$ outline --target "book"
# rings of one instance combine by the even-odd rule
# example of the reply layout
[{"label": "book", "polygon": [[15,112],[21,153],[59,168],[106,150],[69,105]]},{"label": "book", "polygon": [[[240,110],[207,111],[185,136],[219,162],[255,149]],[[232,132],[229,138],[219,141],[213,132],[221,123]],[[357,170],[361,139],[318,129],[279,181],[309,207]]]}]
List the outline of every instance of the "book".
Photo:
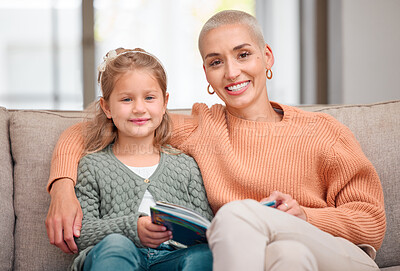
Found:
[{"label": "book", "polygon": [[165,202],[157,201],[155,206],[150,207],[151,217],[153,223],[165,226],[168,230],[172,231],[172,240],[188,246],[207,242],[206,231],[211,223],[210,221],[194,211],[186,207]]},{"label": "book", "polygon": [[278,203],[274,200],[275,201],[261,202],[261,204],[263,204],[265,206],[272,207],[276,208],[276,203]]}]

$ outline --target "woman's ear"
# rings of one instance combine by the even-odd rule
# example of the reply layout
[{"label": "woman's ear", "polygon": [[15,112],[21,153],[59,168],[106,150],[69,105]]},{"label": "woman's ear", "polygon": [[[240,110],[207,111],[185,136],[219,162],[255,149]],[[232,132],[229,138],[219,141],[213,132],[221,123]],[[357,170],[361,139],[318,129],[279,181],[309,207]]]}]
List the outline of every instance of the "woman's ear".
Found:
[{"label": "woman's ear", "polygon": [[264,54],[266,57],[266,67],[267,69],[271,69],[274,63],[274,56],[272,52],[272,50],[268,44],[265,44],[264,53]]},{"label": "woman's ear", "polygon": [[103,111],[107,117],[109,119],[113,118],[112,117],[110,109],[108,104],[102,96],[100,99],[100,105]]}]

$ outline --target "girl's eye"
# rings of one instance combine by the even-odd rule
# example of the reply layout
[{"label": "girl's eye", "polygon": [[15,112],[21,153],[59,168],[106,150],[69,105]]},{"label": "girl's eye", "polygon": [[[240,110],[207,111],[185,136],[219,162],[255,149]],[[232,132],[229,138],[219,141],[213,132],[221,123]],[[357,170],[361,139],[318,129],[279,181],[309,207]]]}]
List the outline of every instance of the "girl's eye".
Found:
[{"label": "girl's eye", "polygon": [[149,101],[154,99],[154,97],[152,96],[148,96],[144,99]]},{"label": "girl's eye", "polygon": [[246,58],[251,54],[247,52],[242,52],[244,53],[240,53],[239,56],[240,59],[245,58]]},{"label": "girl's eye", "polygon": [[129,102],[133,100],[129,98],[125,98],[121,101],[125,102]]},{"label": "girl's eye", "polygon": [[213,61],[208,65],[211,66],[216,66],[222,63],[221,62],[220,60],[215,60]]}]

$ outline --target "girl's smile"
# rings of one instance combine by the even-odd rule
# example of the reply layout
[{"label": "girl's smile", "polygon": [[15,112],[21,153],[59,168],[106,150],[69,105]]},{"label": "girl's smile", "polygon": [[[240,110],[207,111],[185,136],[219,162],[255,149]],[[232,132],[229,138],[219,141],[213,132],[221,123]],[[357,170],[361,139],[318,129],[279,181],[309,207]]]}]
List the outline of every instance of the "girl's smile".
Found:
[{"label": "girl's smile", "polygon": [[137,125],[142,126],[140,125],[144,125],[151,119],[149,118],[133,118],[135,119],[130,119],[131,122]]}]

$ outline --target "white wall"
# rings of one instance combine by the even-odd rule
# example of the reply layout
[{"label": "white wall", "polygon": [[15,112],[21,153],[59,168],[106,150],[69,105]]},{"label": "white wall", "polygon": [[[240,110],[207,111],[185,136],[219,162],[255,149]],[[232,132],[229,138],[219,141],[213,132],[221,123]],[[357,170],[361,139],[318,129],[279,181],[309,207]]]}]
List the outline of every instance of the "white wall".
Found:
[{"label": "white wall", "polygon": [[[342,92],[340,95],[344,104],[355,103],[367,103],[397,99],[400,99],[400,0],[387,0],[383,1],[375,0],[352,0],[350,1],[341,1],[341,6],[342,56],[341,62]],[[330,40],[331,45],[336,41]]]}]

